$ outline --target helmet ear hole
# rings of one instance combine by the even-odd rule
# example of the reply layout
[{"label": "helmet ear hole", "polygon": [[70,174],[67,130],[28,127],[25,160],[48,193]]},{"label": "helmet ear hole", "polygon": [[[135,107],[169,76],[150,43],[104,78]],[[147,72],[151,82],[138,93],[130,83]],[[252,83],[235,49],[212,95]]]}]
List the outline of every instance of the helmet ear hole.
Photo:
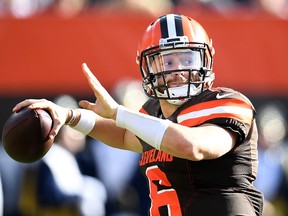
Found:
[{"label": "helmet ear hole", "polygon": [[215,52],[215,48],[214,50],[212,39],[210,39],[210,42],[209,47],[211,55],[214,56]]},{"label": "helmet ear hole", "polygon": [[212,57],[213,55],[214,57],[215,51],[214,47],[209,47]]},{"label": "helmet ear hole", "polygon": [[210,89],[213,85],[213,81],[208,81],[207,83],[206,81],[204,88],[206,89]]}]

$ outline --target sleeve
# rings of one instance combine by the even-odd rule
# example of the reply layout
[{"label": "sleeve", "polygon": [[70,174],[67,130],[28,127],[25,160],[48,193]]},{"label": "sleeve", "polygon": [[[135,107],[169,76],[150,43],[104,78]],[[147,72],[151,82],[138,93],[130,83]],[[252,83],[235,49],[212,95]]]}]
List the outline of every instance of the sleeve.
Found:
[{"label": "sleeve", "polygon": [[231,130],[239,135],[239,142],[243,141],[247,136],[251,127],[255,115],[255,111],[252,105],[247,100],[243,100],[238,98],[225,98],[215,100],[207,101],[191,106],[180,112],[177,118],[178,123],[189,127],[193,127],[201,125],[205,123],[210,123],[215,124],[227,129]]}]

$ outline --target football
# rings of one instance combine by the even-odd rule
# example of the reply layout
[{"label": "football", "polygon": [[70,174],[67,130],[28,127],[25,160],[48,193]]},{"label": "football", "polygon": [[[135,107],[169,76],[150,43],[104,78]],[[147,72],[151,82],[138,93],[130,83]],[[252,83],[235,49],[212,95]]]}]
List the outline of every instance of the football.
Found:
[{"label": "football", "polygon": [[3,128],[2,135],[2,143],[5,150],[10,157],[16,161],[23,163],[32,163],[42,158],[49,150],[53,142],[48,141],[48,136],[52,128],[53,124],[52,119],[47,111],[40,109],[31,110],[27,108],[24,108],[18,112],[11,115],[6,122]]}]

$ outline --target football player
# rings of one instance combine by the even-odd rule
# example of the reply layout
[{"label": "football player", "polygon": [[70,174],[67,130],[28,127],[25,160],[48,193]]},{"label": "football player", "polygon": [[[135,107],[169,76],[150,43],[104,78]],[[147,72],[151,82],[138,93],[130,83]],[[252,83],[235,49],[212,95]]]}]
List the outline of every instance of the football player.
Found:
[{"label": "football player", "polygon": [[257,154],[257,127],[255,121],[255,109],[249,100],[240,93],[228,88],[212,88],[215,76],[213,70],[213,57],[215,53],[211,40],[202,26],[195,20],[186,16],[178,14],[168,14],[160,17],[150,24],[141,37],[137,52],[137,61],[140,67],[143,83],[144,92],[150,97],[139,112],[132,111],[118,104],[109,94],[89,69],[87,65],[83,64],[82,70],[97,99],[94,103],[84,100],[78,102],[83,109],[71,110],[60,107],[44,99],[40,100],[30,99],[24,101],[15,106],[14,112],[28,105],[30,109],[41,108],[49,110],[54,120],[54,126],[50,136],[51,140],[55,137],[61,126],[67,124],[79,131],[114,147],[142,153],[139,163],[143,174],[146,178],[150,191],[151,204],[148,215],[155,216],[170,215],[174,216],[233,215],[262,215],[263,199],[262,193],[253,186],[253,182],[256,178],[258,161]]}]

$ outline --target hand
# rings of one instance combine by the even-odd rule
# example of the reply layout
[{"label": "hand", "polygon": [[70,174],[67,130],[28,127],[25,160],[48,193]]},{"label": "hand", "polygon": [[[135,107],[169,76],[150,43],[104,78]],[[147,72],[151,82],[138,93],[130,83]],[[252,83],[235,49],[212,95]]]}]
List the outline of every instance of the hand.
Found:
[{"label": "hand", "polygon": [[53,140],[58,133],[60,129],[65,123],[69,113],[69,109],[59,106],[52,102],[45,99],[26,99],[15,106],[12,111],[15,112],[21,111],[20,110],[25,107],[28,107],[28,109],[44,109],[49,112],[53,120],[53,127],[50,133],[49,138],[49,139]]},{"label": "hand", "polygon": [[90,86],[93,91],[96,98],[95,104],[85,100],[81,100],[79,103],[80,106],[86,109],[92,110],[93,111],[99,115],[105,118],[114,119],[115,121],[116,117],[117,109],[119,105],[110,95],[93,74],[85,63],[82,64],[82,69],[84,74],[87,79]]}]

